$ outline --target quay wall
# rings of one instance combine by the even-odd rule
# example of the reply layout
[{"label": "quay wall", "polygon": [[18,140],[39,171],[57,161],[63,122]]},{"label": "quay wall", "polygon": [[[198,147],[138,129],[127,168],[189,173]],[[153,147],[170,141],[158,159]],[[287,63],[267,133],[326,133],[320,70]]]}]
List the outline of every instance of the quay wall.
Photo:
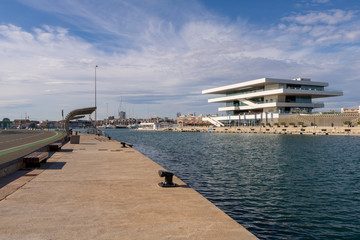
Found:
[{"label": "quay wall", "polygon": [[286,125],[290,125],[288,124],[293,123],[297,126],[299,122],[301,122],[306,126],[321,126],[330,127],[328,126],[342,127],[344,126],[344,122],[349,121],[350,121],[352,126],[358,126],[357,122],[359,122],[360,120],[360,113],[344,113],[340,114],[314,114],[308,115],[310,114],[284,115],[280,115],[278,121],[279,125],[281,123],[286,123]]},{"label": "quay wall", "polygon": [[261,127],[257,126],[253,127],[249,126],[250,127],[215,127],[211,128],[199,127],[172,128],[157,130],[160,131],[167,131],[190,132],[199,132],[222,133],[252,133],[275,134],[297,134],[302,135],[300,134],[317,135],[347,135],[360,136],[360,127],[319,127],[315,126],[309,127],[285,126],[273,127],[275,126],[269,127]]}]

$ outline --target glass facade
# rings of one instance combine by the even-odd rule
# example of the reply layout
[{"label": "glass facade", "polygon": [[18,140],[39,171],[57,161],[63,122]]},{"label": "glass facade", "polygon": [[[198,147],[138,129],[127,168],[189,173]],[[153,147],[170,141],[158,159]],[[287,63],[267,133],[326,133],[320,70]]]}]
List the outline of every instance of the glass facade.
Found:
[{"label": "glass facade", "polygon": [[287,84],[286,88],[287,87],[289,89],[294,89],[309,90],[324,91],[324,87],[320,86],[315,86],[303,85]]},{"label": "glass facade", "polygon": [[284,111],[278,112],[281,113],[311,113],[313,108],[301,107],[286,107],[285,106]]},{"label": "glass facade", "polygon": [[226,107],[231,107],[236,106],[234,107],[242,106],[246,106],[248,105],[239,101],[235,100],[236,101],[226,102]]},{"label": "glass facade", "polygon": [[264,89],[264,86],[260,86],[262,87],[254,87],[250,89],[238,90],[230,91],[225,94],[228,96],[236,94],[244,94],[256,92],[265,90]]},{"label": "glass facade", "polygon": [[302,97],[296,96],[286,96],[285,98],[285,102],[296,103],[312,103],[312,99],[309,95],[308,97],[306,96],[300,96]]}]

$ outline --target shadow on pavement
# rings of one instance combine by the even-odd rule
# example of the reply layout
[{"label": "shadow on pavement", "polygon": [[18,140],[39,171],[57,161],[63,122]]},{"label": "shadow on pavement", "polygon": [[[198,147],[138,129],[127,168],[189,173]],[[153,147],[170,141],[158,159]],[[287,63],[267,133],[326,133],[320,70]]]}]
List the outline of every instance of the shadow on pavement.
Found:
[{"label": "shadow on pavement", "polygon": [[66,162],[49,162],[51,163],[47,163],[44,167],[44,170],[60,170],[65,166]]},{"label": "shadow on pavement", "polygon": [[22,177],[32,171],[32,169],[26,169],[22,170],[22,169],[11,174],[0,178],[0,189],[10,183],[16,180],[17,179]]},{"label": "shadow on pavement", "polygon": [[62,149],[58,152],[73,152],[73,149]]}]

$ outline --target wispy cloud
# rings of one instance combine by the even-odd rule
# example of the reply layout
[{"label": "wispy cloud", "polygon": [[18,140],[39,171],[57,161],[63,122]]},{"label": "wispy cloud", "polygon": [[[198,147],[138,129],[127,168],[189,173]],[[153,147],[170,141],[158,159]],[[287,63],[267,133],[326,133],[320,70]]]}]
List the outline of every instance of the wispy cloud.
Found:
[{"label": "wispy cloud", "polygon": [[10,100],[0,99],[0,107],[5,108],[3,109],[14,108],[22,108],[32,106],[32,104],[29,104],[29,99],[22,99]]},{"label": "wispy cloud", "polygon": [[349,21],[355,18],[355,11],[350,11],[352,10],[347,11],[339,9],[332,9],[334,10],[329,10],[324,12],[320,12],[312,11],[306,14],[297,14],[293,16],[284,17],[283,20],[291,22],[295,22],[303,25],[316,24],[331,24],[329,25],[337,24]]},{"label": "wispy cloud", "polygon": [[322,4],[330,2],[330,0],[312,0],[312,3],[318,3]]},{"label": "wispy cloud", "polygon": [[[69,29],[62,26],[36,26],[31,30],[25,30],[10,23],[0,25],[0,85],[1,99],[8,99],[0,107],[11,106],[10,102],[19,99],[25,99],[40,109],[39,118],[48,118],[47,116],[59,116],[62,107],[66,112],[78,107],[93,106],[94,82],[94,66],[98,64],[97,73],[99,114],[103,117],[106,113],[104,107],[107,102],[111,109],[118,109],[120,95],[123,101],[139,115],[148,112],[149,105],[160,114],[165,108],[173,111],[192,112],[195,104],[198,112],[202,101],[204,113],[214,113],[218,110],[212,105],[207,103],[207,96],[201,96],[201,90],[226,84],[263,77],[274,77],[289,78],[303,76],[330,83],[332,87],[342,89],[343,86],[353,85],[350,94],[360,86],[357,80],[360,72],[356,66],[360,63],[359,51],[360,29],[358,12],[338,9],[327,11],[299,13],[280,19],[279,23],[270,28],[255,28],[243,22],[227,22],[211,14],[197,2],[191,2],[193,9],[180,2],[171,2],[155,1],[154,3],[125,1],[85,1],[58,1],[35,0],[23,3],[53,14],[75,27]],[[87,38],[85,32],[92,37]],[[76,31],[82,32],[75,36]]]},{"label": "wispy cloud", "polygon": [[357,44],[360,40],[360,23],[358,13],[354,11],[335,10],[337,9],[323,12],[312,12],[304,14],[299,14],[283,18],[283,23],[278,25],[279,33],[282,36],[287,36],[299,45],[311,47],[310,46],[321,48],[336,44],[340,44],[344,45],[349,44]]}]

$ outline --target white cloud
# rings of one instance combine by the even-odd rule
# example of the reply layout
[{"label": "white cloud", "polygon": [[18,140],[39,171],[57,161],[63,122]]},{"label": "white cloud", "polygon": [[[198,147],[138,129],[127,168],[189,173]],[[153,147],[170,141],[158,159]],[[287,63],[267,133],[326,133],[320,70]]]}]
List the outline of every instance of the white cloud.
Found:
[{"label": "white cloud", "polygon": [[23,106],[28,104],[29,103],[29,99],[20,99],[8,100],[0,99],[0,107],[7,108],[14,108]]},{"label": "white cloud", "polygon": [[[0,85],[0,107],[13,116],[19,116],[19,109],[10,110],[10,106],[24,107],[21,111],[34,112],[33,116],[42,119],[59,119],[61,110],[70,111],[75,108],[92,106],[94,101],[94,66],[98,64],[97,77],[99,116],[104,117],[106,113],[105,107],[107,102],[111,113],[118,109],[120,95],[134,114],[145,117],[149,107],[160,115],[164,110],[176,112],[192,112],[194,107],[198,113],[202,102],[205,113],[216,113],[217,107],[207,103],[207,96],[201,96],[201,90],[226,84],[263,77],[274,77],[289,78],[307,76],[319,81],[328,81],[333,88],[342,88],[343,84],[351,82],[355,87],[360,87],[356,80],[360,73],[357,67],[360,62],[358,42],[360,38],[360,24],[355,12],[339,10],[301,14],[286,18],[276,27],[268,29],[255,29],[242,23],[226,23],[210,15],[203,9],[196,8],[196,13],[189,12],[188,8],[178,8],[182,21],[175,20],[174,16],[166,18],[156,11],[149,11],[135,4],[120,2],[109,4],[90,1],[88,5],[81,5],[76,1],[62,1],[56,4],[51,4],[47,1],[35,1],[42,10],[58,13],[76,26],[91,34],[101,36],[94,42],[89,42],[79,36],[75,36],[71,29],[53,26],[37,26],[31,31],[27,31],[18,26],[7,24],[0,25]],[[332,46],[342,44],[339,49]]]},{"label": "white cloud", "polygon": [[322,4],[327,3],[330,1],[328,0],[312,0],[313,3],[318,3]]},{"label": "white cloud", "polygon": [[312,11],[304,15],[305,14],[297,14],[293,16],[284,17],[283,20],[291,22],[295,22],[299,24],[305,25],[312,24],[337,24],[349,21],[353,19],[354,19],[355,15],[356,12],[351,10],[347,11],[339,9],[332,9],[334,10],[330,10],[323,12],[317,11]]},{"label": "white cloud", "polygon": [[357,44],[360,40],[360,23],[358,15],[356,11],[346,11],[338,9],[335,9],[322,12],[320,11],[313,11],[309,13],[303,14],[300,13],[293,16],[289,16],[282,19],[282,23],[277,26],[278,32],[276,33],[282,36],[290,36],[290,40],[298,43],[303,46],[316,46],[319,48],[336,44]]}]

